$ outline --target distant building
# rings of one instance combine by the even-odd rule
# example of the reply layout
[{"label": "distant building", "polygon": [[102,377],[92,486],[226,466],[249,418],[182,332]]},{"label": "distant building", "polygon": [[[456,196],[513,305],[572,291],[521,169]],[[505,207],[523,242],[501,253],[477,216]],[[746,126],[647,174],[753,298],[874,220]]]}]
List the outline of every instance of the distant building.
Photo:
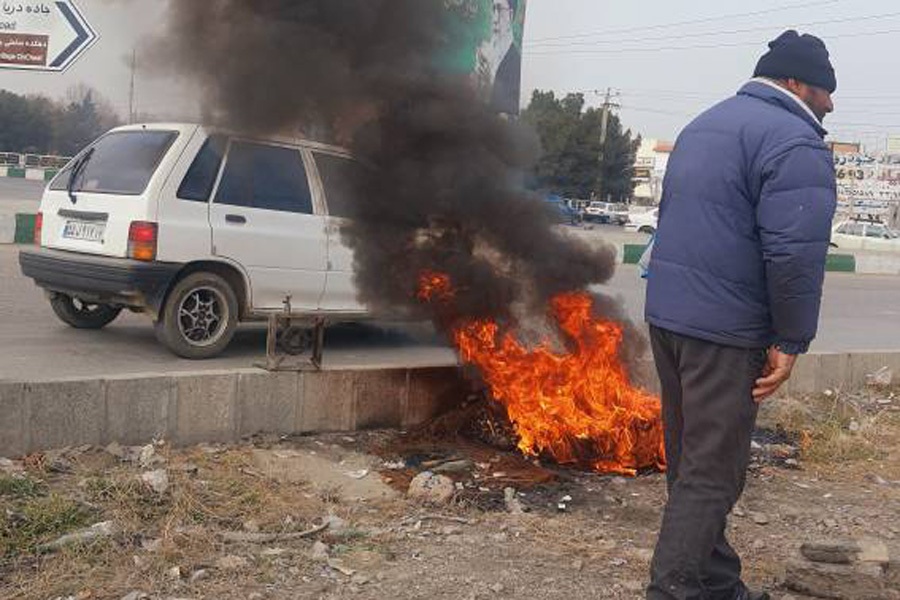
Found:
[{"label": "distant building", "polygon": [[827,143],[834,154],[861,154],[861,145],[858,143],[851,143],[832,141]]},{"label": "distant building", "polygon": [[857,217],[881,220],[893,227],[900,225],[900,154],[892,153],[868,153],[858,143],[829,142],[834,154],[838,199],[838,218]]},{"label": "distant building", "polygon": [[662,193],[662,183],[666,170],[669,158],[674,148],[674,143],[653,139],[643,139],[636,155],[634,173],[635,188],[633,195],[633,203],[640,205],[655,205],[659,203]]}]

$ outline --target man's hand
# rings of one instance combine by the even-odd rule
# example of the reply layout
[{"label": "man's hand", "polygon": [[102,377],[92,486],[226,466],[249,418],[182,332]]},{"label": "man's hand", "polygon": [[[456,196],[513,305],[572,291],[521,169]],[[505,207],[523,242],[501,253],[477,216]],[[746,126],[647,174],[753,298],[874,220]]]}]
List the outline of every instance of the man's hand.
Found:
[{"label": "man's hand", "polygon": [[756,381],[756,386],[753,391],[753,397],[756,402],[761,402],[769,397],[777,391],[790,377],[797,358],[795,355],[788,355],[773,347],[769,349],[767,363],[763,370],[763,376]]}]

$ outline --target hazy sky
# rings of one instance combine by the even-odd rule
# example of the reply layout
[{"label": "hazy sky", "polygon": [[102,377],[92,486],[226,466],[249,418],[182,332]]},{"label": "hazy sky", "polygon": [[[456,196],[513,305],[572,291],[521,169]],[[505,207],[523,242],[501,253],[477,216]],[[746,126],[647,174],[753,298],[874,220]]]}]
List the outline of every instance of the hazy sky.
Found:
[{"label": "hazy sky", "polygon": [[[525,46],[523,103],[534,88],[586,92],[591,104],[603,101],[593,90],[615,89],[623,122],[646,137],[673,138],[689,119],[710,104],[733,92],[749,77],[767,42],[789,27],[819,35],[827,42],[838,74],[839,88],[835,96],[836,112],[825,121],[834,137],[881,144],[889,133],[900,134],[900,79],[895,61],[900,47],[900,3],[894,0],[762,0],[752,3],[741,0],[648,0],[529,0]],[[162,26],[163,0],[75,0],[101,38],[66,74],[28,73],[0,70],[0,88],[61,96],[69,86],[82,81],[96,87],[111,100],[121,115],[127,114],[129,79],[128,57],[137,40]],[[137,87],[138,110],[172,116],[192,104],[187,91],[170,82],[154,80],[139,72]]]}]

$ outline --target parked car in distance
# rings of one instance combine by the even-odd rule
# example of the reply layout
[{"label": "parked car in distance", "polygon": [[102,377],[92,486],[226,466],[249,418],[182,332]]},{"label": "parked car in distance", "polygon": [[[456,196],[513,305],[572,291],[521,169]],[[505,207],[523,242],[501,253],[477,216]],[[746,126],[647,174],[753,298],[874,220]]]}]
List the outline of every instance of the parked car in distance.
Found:
[{"label": "parked car in distance", "polygon": [[283,310],[288,299],[295,315],[351,321],[368,316],[367,307],[359,302],[353,274],[353,254],[340,235],[352,187],[348,184],[361,168],[344,149],[295,138],[247,138],[193,124],[147,124],[115,128],[82,151],[50,183],[42,198],[35,235],[38,247],[20,252],[21,271],[46,290],[52,309],[61,320],[74,328],[99,329],[111,323],[123,309],[144,313],[153,320],[158,339],[175,354],[196,360],[216,356],[227,347],[239,322],[264,319]]},{"label": "parked car in distance", "polygon": [[623,203],[591,202],[585,210],[585,219],[591,221],[605,224],[624,225],[628,220],[629,211],[627,205]]},{"label": "parked car in distance", "polygon": [[644,233],[652,235],[658,229],[659,208],[654,209],[641,213],[635,214],[631,214],[628,222],[625,226],[625,231]]},{"label": "parked car in distance", "polygon": [[900,233],[877,221],[859,220],[848,219],[837,223],[832,231],[831,246],[838,249],[847,250],[878,251],[900,251]]},{"label": "parked car in distance", "polygon": [[582,222],[581,214],[577,211],[571,208],[561,197],[554,195],[549,195],[544,199],[552,209],[554,214],[560,223],[568,225],[577,225]]}]

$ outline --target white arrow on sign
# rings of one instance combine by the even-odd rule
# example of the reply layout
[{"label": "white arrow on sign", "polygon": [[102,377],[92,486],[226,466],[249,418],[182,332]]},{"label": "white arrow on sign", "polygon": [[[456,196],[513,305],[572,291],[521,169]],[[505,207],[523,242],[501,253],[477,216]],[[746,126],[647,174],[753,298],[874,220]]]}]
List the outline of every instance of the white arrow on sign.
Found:
[{"label": "white arrow on sign", "polygon": [[72,0],[61,0],[42,2],[31,0],[1,0],[0,5],[0,68],[45,71],[64,71],[86,50],[97,41],[98,36],[85,19]]}]

